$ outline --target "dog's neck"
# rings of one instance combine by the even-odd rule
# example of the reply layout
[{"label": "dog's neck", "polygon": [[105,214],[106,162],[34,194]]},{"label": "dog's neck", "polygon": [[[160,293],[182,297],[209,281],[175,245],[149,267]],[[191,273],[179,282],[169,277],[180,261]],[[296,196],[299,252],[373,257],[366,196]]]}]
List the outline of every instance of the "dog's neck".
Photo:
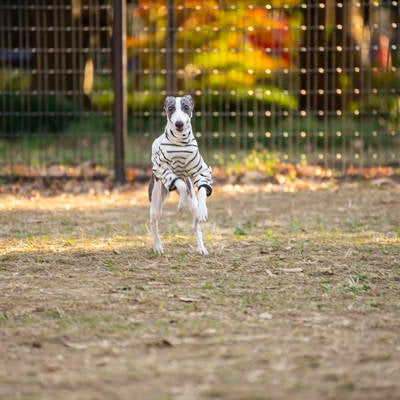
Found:
[{"label": "dog's neck", "polygon": [[186,145],[192,140],[193,136],[192,127],[190,123],[188,125],[182,132],[178,132],[174,129],[173,125],[169,122],[168,122],[165,129],[165,133],[164,133],[167,139],[171,142],[178,145]]}]

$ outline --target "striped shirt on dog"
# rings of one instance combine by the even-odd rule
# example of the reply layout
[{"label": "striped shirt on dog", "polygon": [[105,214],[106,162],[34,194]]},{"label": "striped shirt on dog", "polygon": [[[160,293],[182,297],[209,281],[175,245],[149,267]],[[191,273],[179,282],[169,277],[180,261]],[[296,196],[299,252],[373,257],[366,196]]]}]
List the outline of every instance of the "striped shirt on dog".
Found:
[{"label": "striped shirt on dog", "polygon": [[184,142],[175,139],[172,131],[167,132],[167,129],[164,134],[159,137],[153,142],[152,149],[152,154],[153,172],[155,177],[159,179],[168,191],[176,190],[175,183],[177,179],[191,178],[195,186],[199,189],[204,186],[207,192],[207,196],[210,196],[212,192],[212,184],[211,169],[204,161],[199,151],[197,142],[192,133],[189,136],[188,140]]}]

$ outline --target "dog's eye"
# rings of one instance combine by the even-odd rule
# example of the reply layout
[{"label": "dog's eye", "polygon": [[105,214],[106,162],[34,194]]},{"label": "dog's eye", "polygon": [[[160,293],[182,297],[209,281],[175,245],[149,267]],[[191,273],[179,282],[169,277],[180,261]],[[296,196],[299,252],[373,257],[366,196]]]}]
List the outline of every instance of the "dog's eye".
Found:
[{"label": "dog's eye", "polygon": [[174,112],[175,110],[175,106],[169,106],[168,109],[168,113],[170,113],[170,114]]},{"label": "dog's eye", "polygon": [[190,111],[190,107],[188,105],[184,104],[182,108],[184,112],[189,112]]}]

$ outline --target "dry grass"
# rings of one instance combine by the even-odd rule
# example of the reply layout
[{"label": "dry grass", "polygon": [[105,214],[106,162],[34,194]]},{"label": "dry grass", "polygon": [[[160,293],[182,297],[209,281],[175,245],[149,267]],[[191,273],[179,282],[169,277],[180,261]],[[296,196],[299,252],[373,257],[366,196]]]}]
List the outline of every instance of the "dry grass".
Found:
[{"label": "dry grass", "polygon": [[172,197],[166,205],[162,228],[167,255],[153,256],[146,224],[148,211],[145,189],[105,195],[62,195],[50,198],[2,196],[0,200],[0,340],[0,357],[5,367],[0,370],[0,398],[9,399],[205,399],[398,399],[400,395],[400,189],[396,186],[378,188],[367,185],[355,185],[312,192],[274,193],[263,187],[219,188],[209,202],[209,222],[204,225],[205,241],[211,256],[201,257],[194,254],[194,240],[189,233],[190,218],[175,219],[176,198]]}]

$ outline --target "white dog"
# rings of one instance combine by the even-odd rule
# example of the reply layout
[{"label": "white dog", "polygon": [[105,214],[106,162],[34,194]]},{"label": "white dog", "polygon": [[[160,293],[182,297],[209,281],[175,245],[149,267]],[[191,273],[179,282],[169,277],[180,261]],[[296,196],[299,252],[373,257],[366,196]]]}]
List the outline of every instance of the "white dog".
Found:
[{"label": "white dog", "polygon": [[[194,232],[197,243],[197,252],[203,255],[208,254],[203,242],[200,222],[206,221],[208,214],[206,202],[206,197],[212,194],[212,184],[211,169],[204,161],[199,152],[198,145],[192,131],[191,120],[194,104],[192,97],[188,95],[183,97],[166,97],[164,105],[167,116],[167,123],[164,133],[155,140],[152,145],[152,154],[153,172],[149,186],[150,212],[150,226],[153,237],[153,250],[157,253],[163,253],[163,248],[158,231],[158,223],[161,215],[163,203],[169,191],[177,190],[180,197],[178,207],[179,211],[188,208],[192,214],[194,221]],[[198,199],[195,193],[194,186],[198,187]]]}]

